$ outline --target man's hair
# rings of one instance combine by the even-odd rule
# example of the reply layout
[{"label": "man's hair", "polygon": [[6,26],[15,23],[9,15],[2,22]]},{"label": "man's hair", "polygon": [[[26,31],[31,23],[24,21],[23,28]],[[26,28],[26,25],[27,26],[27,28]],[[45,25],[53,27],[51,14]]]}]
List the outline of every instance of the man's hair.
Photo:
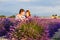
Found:
[{"label": "man's hair", "polygon": [[20,15],[20,13],[26,11],[24,9],[20,9],[19,13]]}]

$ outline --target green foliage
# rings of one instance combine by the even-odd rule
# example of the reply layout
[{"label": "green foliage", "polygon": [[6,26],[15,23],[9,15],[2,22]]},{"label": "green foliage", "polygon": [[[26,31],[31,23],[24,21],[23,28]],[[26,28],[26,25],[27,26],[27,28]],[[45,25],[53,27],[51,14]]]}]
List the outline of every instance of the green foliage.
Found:
[{"label": "green foliage", "polygon": [[57,17],[60,18],[60,16]]},{"label": "green foliage", "polygon": [[15,15],[13,15],[8,18],[15,18]]},{"label": "green foliage", "polygon": [[57,16],[57,14],[53,15],[51,16]]},{"label": "green foliage", "polygon": [[57,14],[51,16],[55,19],[57,19]]},{"label": "green foliage", "polygon": [[38,24],[32,21],[27,23],[22,23],[20,27],[19,25],[19,27],[15,29],[15,34],[14,32],[15,37],[17,37],[19,39],[22,37],[28,38],[29,37],[34,39],[42,37],[41,36],[41,35],[43,32],[44,31],[42,26],[38,26]]},{"label": "green foliage", "polygon": [[60,40],[60,38],[54,38],[54,40]]},{"label": "green foliage", "polygon": [[7,17],[4,15],[0,15],[0,17]]}]

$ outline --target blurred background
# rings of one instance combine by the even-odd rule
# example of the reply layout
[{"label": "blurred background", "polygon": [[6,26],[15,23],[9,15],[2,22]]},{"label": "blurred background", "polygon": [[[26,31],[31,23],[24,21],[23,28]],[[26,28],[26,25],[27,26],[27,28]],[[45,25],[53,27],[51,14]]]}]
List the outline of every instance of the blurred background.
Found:
[{"label": "blurred background", "polygon": [[26,10],[29,9],[30,10],[32,15],[35,16],[41,16],[48,17],[46,16],[50,17],[52,15],[58,14],[56,15],[60,16],[60,0],[0,0],[0,15],[2,15],[9,16],[18,14],[20,9],[22,8]]}]

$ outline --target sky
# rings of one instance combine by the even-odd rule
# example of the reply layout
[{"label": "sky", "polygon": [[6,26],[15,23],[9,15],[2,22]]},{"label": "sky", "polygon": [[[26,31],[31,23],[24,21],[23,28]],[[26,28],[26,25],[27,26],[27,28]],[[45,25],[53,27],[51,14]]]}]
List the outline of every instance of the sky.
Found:
[{"label": "sky", "polygon": [[25,10],[30,10],[30,11],[32,15],[41,16],[50,16],[54,14],[60,15],[60,0],[0,0],[0,15],[4,15],[9,16],[18,14],[20,9],[23,8]]}]

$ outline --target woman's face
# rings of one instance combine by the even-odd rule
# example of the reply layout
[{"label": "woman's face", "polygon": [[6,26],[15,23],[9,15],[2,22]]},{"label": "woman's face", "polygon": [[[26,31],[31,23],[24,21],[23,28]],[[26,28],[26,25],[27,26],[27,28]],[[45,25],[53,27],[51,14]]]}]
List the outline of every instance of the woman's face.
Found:
[{"label": "woman's face", "polygon": [[27,18],[29,15],[29,13],[27,11],[26,14]]}]

